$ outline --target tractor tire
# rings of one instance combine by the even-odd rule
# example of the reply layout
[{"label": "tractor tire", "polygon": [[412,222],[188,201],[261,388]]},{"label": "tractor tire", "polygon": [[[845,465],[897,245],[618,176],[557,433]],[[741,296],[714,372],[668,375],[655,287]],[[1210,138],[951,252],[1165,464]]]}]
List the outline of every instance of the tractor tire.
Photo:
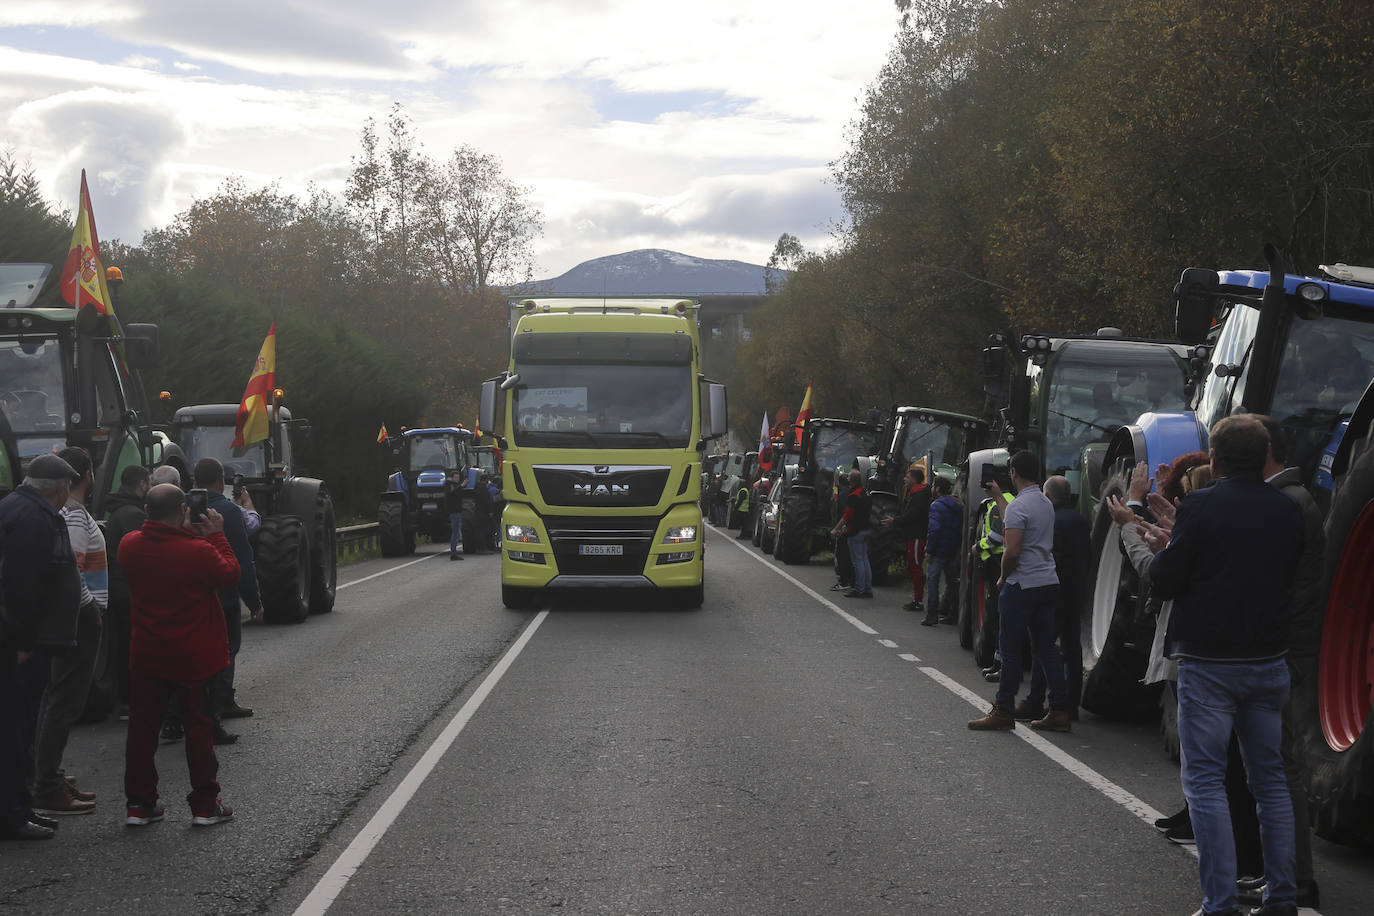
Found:
[{"label": "tractor tire", "polygon": [[1332,841],[1367,848],[1374,846],[1374,725],[1369,688],[1374,671],[1369,652],[1369,635],[1374,622],[1374,516],[1374,447],[1365,447],[1338,484],[1326,525],[1324,592],[1328,597],[1322,627],[1321,651],[1318,659],[1293,659],[1292,715],[1301,757],[1307,759],[1309,808],[1317,835]]},{"label": "tractor tire", "polygon": [[1092,601],[1085,609],[1080,628],[1083,651],[1085,677],[1081,704],[1084,709],[1108,718],[1143,722],[1158,714],[1160,686],[1142,684],[1148,663],[1149,641],[1144,633],[1134,633],[1149,598],[1148,587],[1130,564],[1116,526],[1105,507],[1108,496],[1126,497],[1130,472],[1122,461],[1115,467],[1100,491],[1100,503],[1092,526],[1091,543],[1094,560]]},{"label": "tractor tire", "polygon": [[1173,762],[1181,762],[1181,748],[1178,730],[1178,703],[1176,682],[1168,681],[1163,686],[1160,696],[1160,722],[1159,727],[1164,751]]},{"label": "tractor tire", "polygon": [[256,542],[255,559],[265,620],[277,624],[299,624],[308,617],[311,577],[310,546],[306,527],[297,516],[268,516],[263,518]]},{"label": "tractor tire", "polygon": [[468,499],[463,499],[461,506],[461,530],[463,551],[465,555],[481,553],[487,545],[483,543],[482,530],[480,525],[475,501]]},{"label": "tractor tire", "polygon": [[971,595],[970,622],[973,659],[978,668],[990,667],[995,661],[995,655],[999,647],[1000,621],[998,610],[998,598],[996,582],[988,580],[984,562],[979,558],[976,565],[970,565]]},{"label": "tractor tire", "polygon": [[407,531],[405,507],[400,501],[386,500],[380,503],[378,513],[380,551],[383,557],[396,557],[414,552],[414,535]]},{"label": "tractor tire", "polygon": [[502,584],[501,589],[503,605],[508,609],[515,610],[529,610],[537,603],[538,590],[535,589]]},{"label": "tractor tire", "polygon": [[895,501],[887,497],[874,496],[869,520],[872,533],[869,539],[868,550],[874,585],[890,585],[897,581],[891,570],[893,563],[905,554],[905,539],[891,526],[882,524],[885,518],[894,517],[898,514],[898,507]]},{"label": "tractor tire", "polygon": [[814,496],[810,491],[800,490],[787,493],[779,516],[778,531],[778,557],[786,565],[802,565],[808,563],[811,555],[811,528],[814,505]]},{"label": "tractor tire", "polygon": [[330,613],[335,605],[337,581],[338,547],[334,510],[331,498],[322,486],[316,500],[316,509],[310,541],[311,549],[311,572],[309,606],[309,614],[316,615]]}]

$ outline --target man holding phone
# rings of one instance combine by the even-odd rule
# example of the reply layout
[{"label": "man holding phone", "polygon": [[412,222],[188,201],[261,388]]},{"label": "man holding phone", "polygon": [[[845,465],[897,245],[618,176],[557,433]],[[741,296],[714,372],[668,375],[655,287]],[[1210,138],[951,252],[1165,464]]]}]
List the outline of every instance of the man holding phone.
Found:
[{"label": "man holding phone", "polygon": [[151,488],[147,495],[148,521],[120,543],[120,562],[128,584],[131,603],[130,714],[126,746],[125,789],[128,802],[126,824],[139,827],[162,819],[165,811],[158,801],[158,780],[154,760],[161,721],[172,693],[179,697],[186,742],[185,751],[193,789],[188,796],[195,825],[208,826],[231,819],[233,810],[220,801],[211,721],[203,702],[206,681],[229,664],[228,638],[217,590],[232,588],[239,580],[240,568],[224,532],[224,517],[213,508],[206,508],[203,521],[191,522],[187,495],[170,483]]}]

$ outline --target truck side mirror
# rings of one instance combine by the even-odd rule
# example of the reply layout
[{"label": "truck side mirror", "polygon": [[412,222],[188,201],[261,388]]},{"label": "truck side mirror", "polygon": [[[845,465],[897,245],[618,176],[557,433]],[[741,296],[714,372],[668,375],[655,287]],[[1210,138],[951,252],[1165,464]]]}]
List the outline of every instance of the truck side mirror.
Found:
[{"label": "truck side mirror", "polygon": [[716,438],[726,435],[728,431],[728,418],[726,388],[723,384],[709,383],[710,427],[710,438]]},{"label": "truck side mirror", "polygon": [[479,428],[492,433],[497,433],[496,418],[496,408],[498,392],[498,379],[489,379],[482,383],[479,399]]},{"label": "truck side mirror", "polygon": [[1175,335],[1180,342],[1192,345],[1202,343],[1206,338],[1215,310],[1215,300],[1220,281],[1216,271],[1204,268],[1186,268],[1174,290],[1175,308]]}]

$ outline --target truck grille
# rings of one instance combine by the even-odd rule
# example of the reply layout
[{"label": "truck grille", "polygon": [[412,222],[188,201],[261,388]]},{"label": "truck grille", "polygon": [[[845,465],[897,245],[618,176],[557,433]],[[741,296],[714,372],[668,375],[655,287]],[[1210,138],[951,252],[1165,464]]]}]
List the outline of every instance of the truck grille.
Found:
[{"label": "truck grille", "polygon": [[532,468],[536,483],[545,502],[550,506],[601,508],[657,506],[661,501],[670,471],[670,467],[658,466],[575,465],[537,465]]},{"label": "truck grille", "polygon": [[[552,516],[544,518],[554,556],[560,573],[568,575],[637,575],[643,573],[659,520],[655,517],[575,517]],[[579,552],[582,545],[596,546],[619,545],[623,551],[621,555],[585,556]]]}]

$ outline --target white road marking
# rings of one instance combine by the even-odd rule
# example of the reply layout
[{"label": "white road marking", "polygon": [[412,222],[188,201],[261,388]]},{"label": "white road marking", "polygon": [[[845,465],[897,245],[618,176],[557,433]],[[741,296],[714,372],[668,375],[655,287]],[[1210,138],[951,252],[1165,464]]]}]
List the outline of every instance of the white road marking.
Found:
[{"label": "white road marking", "polygon": [[[1026,728],[1016,728],[1012,733],[1072,774],[1144,822],[1153,826],[1153,820],[1163,817],[1161,813],[1040,735]],[[935,668],[924,666],[917,669],[980,711],[988,706],[989,702]],[[866,634],[876,635],[876,631],[841,610],[793,577],[741,545],[735,544],[741,549],[831,609]],[[914,656],[902,655],[905,660],[918,661]],[[1196,856],[1196,848],[1182,847]],[[885,645],[896,646],[888,640],[878,640]]]},{"label": "white road marking", "polygon": [[898,648],[898,644],[892,640],[884,639],[878,639],[877,642],[887,648],[893,649]]},{"label": "white road marking", "polygon": [[[878,632],[842,609],[797,579],[764,558],[750,550],[748,546],[738,543],[737,539],[715,532],[728,543],[743,551],[746,555],[752,558],[793,584],[798,588],[831,610],[847,622],[866,635],[877,636]],[[707,526],[706,531],[715,531]]]},{"label": "white road marking", "polygon": [[361,578],[350,582],[339,584],[336,587],[336,591],[351,587],[381,576],[389,574],[432,558],[443,554],[433,553],[419,558]]},{"label": "white road marking", "polygon": [[909,653],[902,653],[897,656],[905,661],[914,662],[918,662],[921,660],[916,656]]},{"label": "white road marking", "polygon": [[317,916],[326,912],[412,798],[472,717],[522,651],[549,613],[547,609],[539,612],[457,713],[373,816],[333,864],[295,911],[296,916]]}]

